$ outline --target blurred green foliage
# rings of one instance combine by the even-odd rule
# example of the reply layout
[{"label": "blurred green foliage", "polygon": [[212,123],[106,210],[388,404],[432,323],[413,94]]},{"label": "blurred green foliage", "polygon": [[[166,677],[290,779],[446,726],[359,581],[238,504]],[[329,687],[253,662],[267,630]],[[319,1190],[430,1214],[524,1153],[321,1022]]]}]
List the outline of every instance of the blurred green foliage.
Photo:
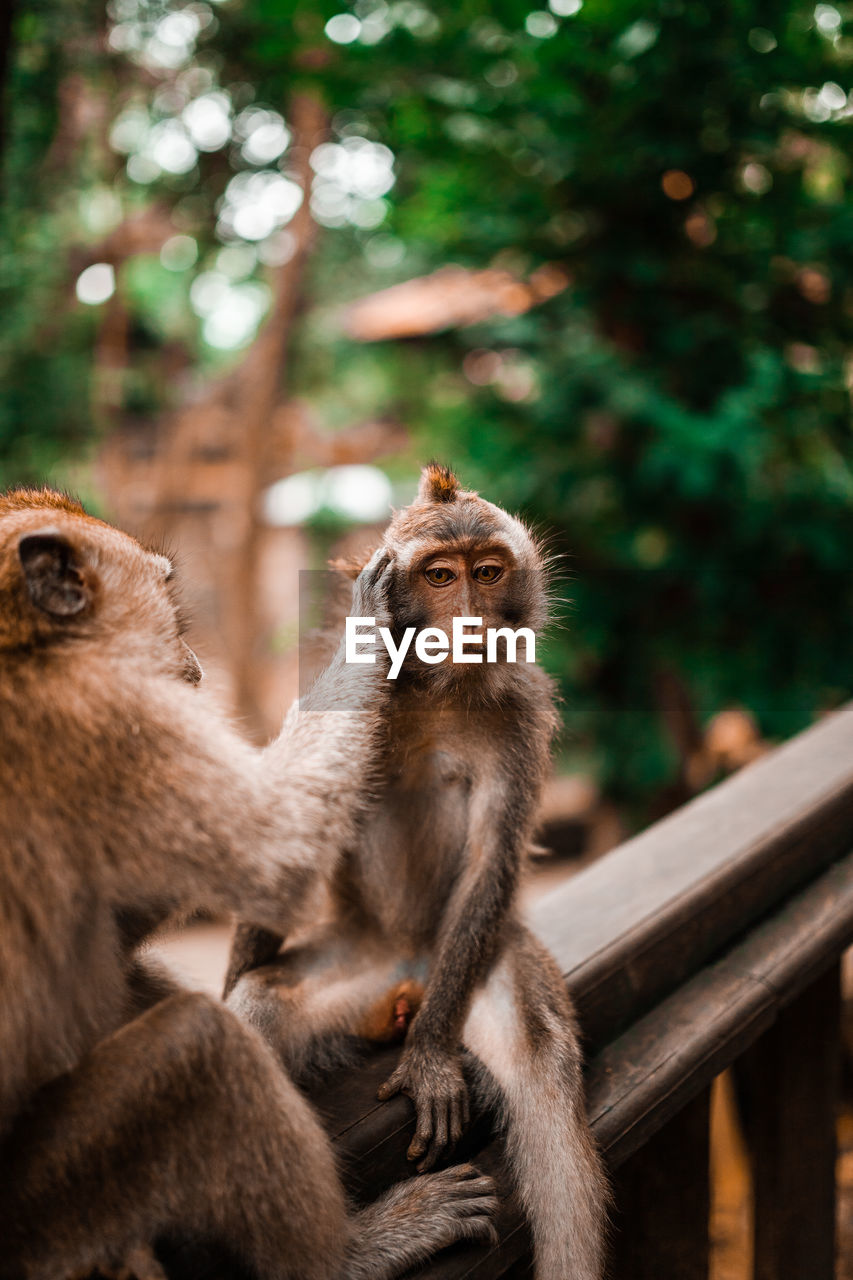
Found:
[{"label": "blurred green foliage", "polygon": [[99,78],[103,61],[97,47],[97,28],[103,25],[102,6],[94,0],[34,0],[19,9],[13,24],[14,41],[5,93],[6,100],[0,196],[0,477],[0,483],[34,479],[60,470],[62,458],[83,446],[91,432],[89,389],[94,317],[68,305],[73,295],[73,277],[69,279],[68,253],[77,229],[75,216],[78,193],[97,178],[97,163],[90,140],[67,156],[63,146],[63,112],[71,107],[66,90],[75,78]]},{"label": "blurred green foliage", "polygon": [[[636,806],[670,782],[678,765],[656,692],[662,672],[684,684],[700,721],[733,703],[752,710],[765,736],[784,738],[853,692],[853,483],[849,384],[853,376],[853,206],[850,201],[851,6],[736,0],[552,0],[553,11],[514,1],[360,0],[342,11],[333,0],[233,0],[210,9],[184,64],[171,71],[146,68],[143,37],[88,74],[120,80],[114,112],[143,109],[154,124],[179,117],[189,94],[225,90],[235,113],[253,103],[287,114],[293,95],[307,88],[327,103],[333,140],[363,138],[389,147],[396,179],[383,204],[323,232],[312,266],[310,302],[297,339],[296,388],[332,426],[374,412],[394,412],[412,429],[420,456],[439,455],[490,498],[529,515],[561,556],[571,603],[548,657],[564,681],[568,754],[593,761],[610,795]],[[186,301],[191,281],[217,264],[216,214],[233,173],[252,169],[237,145],[214,147],[184,173],[125,174],[120,156],[102,150],[99,174],[69,173],[51,195],[29,183],[51,135],[60,47],[48,17],[66,6],[43,0],[19,19],[19,52],[10,92],[16,111],[3,225],[15,254],[4,251],[0,285],[11,322],[1,368],[11,394],[0,419],[4,471],[34,451],[21,438],[68,443],[81,431],[93,328],[78,307],[66,307],[46,349],[43,336],[80,227],[56,226],[65,191],[88,182],[110,183],[127,207],[155,197],[173,207],[176,228],[199,244],[199,262],[172,277],[157,263],[125,272],[140,331],[153,343],[178,334],[203,368],[227,357],[207,344]],[[535,309],[404,342],[363,345],[344,338],[334,316],[338,303],[449,263],[503,267],[522,278],[546,264],[567,274],[571,286]],[[164,16],[184,8],[167,0],[114,0],[110,21],[150,36]],[[38,272],[14,265],[28,237],[42,237]],[[352,17],[345,45],[328,38],[326,23],[343,12]],[[31,24],[44,54],[28,72]]]}]

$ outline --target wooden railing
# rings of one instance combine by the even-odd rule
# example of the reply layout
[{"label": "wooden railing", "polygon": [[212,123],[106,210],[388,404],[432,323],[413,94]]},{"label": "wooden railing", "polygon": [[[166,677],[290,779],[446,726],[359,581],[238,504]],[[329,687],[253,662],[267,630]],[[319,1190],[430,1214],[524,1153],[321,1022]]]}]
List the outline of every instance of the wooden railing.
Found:
[{"label": "wooden railing", "polygon": [[[609,854],[538,901],[530,922],[555,954],[577,1007],[586,1038],[588,1111],[592,1127],[611,1169],[614,1193],[610,1280],[707,1280],[709,1254],[709,1103],[711,1082],[725,1069],[733,1066],[752,1169],[754,1212],[754,1280],[834,1280],[836,1122],[840,1069],[840,958],[853,936],[853,703]],[[411,1105],[403,1098],[377,1103],[375,1090],[391,1071],[397,1050],[379,1050],[357,1070],[323,1086],[313,1097],[340,1151],[342,1171],[353,1198],[366,1202],[412,1171],[404,1155],[413,1130]],[[479,1115],[457,1153],[495,1176],[503,1193],[497,1247],[465,1246],[445,1253],[416,1272],[420,1280],[513,1280],[532,1275],[529,1235],[512,1194],[488,1116]],[[214,1253],[181,1247],[168,1258],[171,1280],[244,1280],[243,1273]]]},{"label": "wooden railing", "polygon": [[[835,1131],[839,1072],[840,956],[853,937],[853,705],[834,715],[617,849],[543,898],[532,913],[532,925],[558,958],[587,1039],[589,1119],[614,1176],[612,1280],[699,1280],[707,1276],[709,1199],[709,1094],[711,1081],[734,1064],[755,1185],[755,1280],[831,1280],[834,1275]],[[389,1050],[318,1094],[316,1100],[337,1142],[352,1193],[366,1201],[410,1170],[404,1154],[412,1130],[411,1107],[405,1099],[376,1103],[376,1088],[389,1072]],[[529,1236],[507,1186],[499,1146],[484,1115],[475,1121],[462,1153],[495,1174],[506,1193],[498,1246],[487,1250],[468,1246],[443,1255],[417,1273],[432,1280],[493,1280],[530,1274]]]}]

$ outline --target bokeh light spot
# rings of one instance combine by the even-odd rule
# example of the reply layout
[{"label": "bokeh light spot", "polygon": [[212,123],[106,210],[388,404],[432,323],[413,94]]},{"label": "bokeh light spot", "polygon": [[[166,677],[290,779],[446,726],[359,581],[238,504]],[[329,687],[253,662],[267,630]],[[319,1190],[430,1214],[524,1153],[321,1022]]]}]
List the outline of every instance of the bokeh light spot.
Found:
[{"label": "bokeh light spot", "polygon": [[392,488],[388,478],[378,467],[367,465],[343,465],[329,469],[325,478],[325,503],[341,515],[357,521],[372,521],[386,518],[390,511],[392,496]]},{"label": "bokeh light spot", "polygon": [[244,279],[253,273],[257,260],[257,253],[254,245],[244,244],[234,244],[221,249],[216,256],[216,269],[234,282]]},{"label": "bokeh light spot", "polygon": [[101,304],[109,299],[115,291],[115,274],[113,266],[108,263],[100,262],[91,265],[84,270],[77,279],[75,288],[77,297],[82,303],[92,306]]},{"label": "bokeh light spot", "polygon": [[749,162],[744,167],[741,174],[741,183],[744,189],[752,194],[760,196],[769,191],[773,184],[772,174],[765,166],[757,162]]},{"label": "bokeh light spot", "polygon": [[150,158],[164,171],[177,175],[187,173],[194,168],[197,158],[197,150],[181,123],[175,119],[160,121],[151,131],[146,149]]},{"label": "bokeh light spot", "polygon": [[290,140],[290,134],[285,125],[283,118],[275,113],[269,112],[269,118],[260,123],[248,136],[242,147],[242,155],[249,163],[260,165],[267,164],[279,157],[286,148]]},{"label": "bokeh light spot", "polygon": [[366,523],[385,519],[389,515],[393,494],[391,483],[383,471],[373,465],[341,465],[324,470],[309,470],[288,476],[270,486],[263,499],[264,518],[273,526],[286,527],[300,525],[324,508],[355,522]]},{"label": "bokeh light spot", "polygon": [[283,265],[291,259],[296,251],[298,243],[293,233],[282,229],[257,244],[257,250],[258,258],[264,265],[275,268]]},{"label": "bokeh light spot", "polygon": [[143,154],[132,155],[128,160],[126,168],[127,174],[130,180],[141,185],[146,185],[155,181],[161,175],[161,170],[158,164],[148,156]]},{"label": "bokeh light spot", "polygon": [[200,96],[192,101],[184,108],[181,118],[194,145],[200,150],[211,152],[220,149],[231,138],[230,99],[223,93],[215,92]]},{"label": "bokeh light spot", "polygon": [[717,231],[713,222],[703,210],[696,210],[687,217],[684,225],[687,236],[697,247],[704,248],[708,247],[717,239]]},{"label": "bokeh light spot", "polygon": [[326,36],[335,43],[345,45],[355,42],[359,37],[362,25],[359,19],[351,14],[338,14],[329,19],[324,28]]},{"label": "bokeh light spot", "polygon": [[194,265],[198,257],[198,248],[196,240],[192,236],[184,235],[177,235],[168,239],[163,245],[160,252],[160,262],[168,270],[178,272],[183,271]]},{"label": "bokeh light spot", "polygon": [[695,192],[695,184],[692,178],[685,172],[681,170],[668,170],[661,179],[661,187],[668,198],[675,201],[682,201],[688,199]]},{"label": "bokeh light spot", "polygon": [[615,47],[619,55],[626,59],[632,59],[638,57],[652,47],[656,42],[659,36],[660,29],[658,25],[645,19],[638,19],[627,28],[618,38],[615,43]]},{"label": "bokeh light spot", "polygon": [[758,53],[765,54],[773,51],[777,46],[777,41],[772,32],[765,28],[758,27],[750,30],[747,37],[749,45]]},{"label": "bokeh light spot", "polygon": [[831,35],[837,32],[842,24],[841,12],[834,6],[827,4],[818,4],[814,11],[815,25],[822,34]]},{"label": "bokeh light spot", "polygon": [[543,39],[552,37],[558,29],[558,25],[552,13],[544,10],[530,12],[525,19],[525,27],[528,33],[536,38]]}]

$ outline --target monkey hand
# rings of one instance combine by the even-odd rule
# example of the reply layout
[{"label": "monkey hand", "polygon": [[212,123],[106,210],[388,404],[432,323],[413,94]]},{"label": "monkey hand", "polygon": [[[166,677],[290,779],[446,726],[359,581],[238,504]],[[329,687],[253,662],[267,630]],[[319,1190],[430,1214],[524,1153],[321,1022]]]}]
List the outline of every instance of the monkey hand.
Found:
[{"label": "monkey hand", "polygon": [[416,1131],[407,1153],[409,1160],[420,1160],[417,1166],[419,1173],[429,1170],[447,1147],[458,1142],[469,1120],[468,1092],[461,1068],[459,1055],[434,1046],[426,1046],[410,1041],[397,1068],[378,1091],[378,1100],[386,1100],[401,1092],[411,1099],[416,1109]]},{"label": "monkey hand", "polygon": [[[348,644],[343,637],[328,667],[320,674],[315,683],[298,705],[304,710],[317,711],[350,709],[358,713],[380,711],[384,700],[389,699],[393,685],[387,679],[390,662],[387,646],[377,641],[372,655],[362,654],[357,661],[348,660]],[[374,618],[376,627],[392,625],[388,600],[390,584],[395,564],[391,553],[381,546],[373,554],[353,584],[350,616],[354,618]]]},{"label": "monkey hand", "polygon": [[391,620],[388,597],[394,562],[391,552],[381,545],[373,554],[358,576],[353,585],[352,596],[352,617],[375,617],[377,628],[381,626],[391,627]]}]

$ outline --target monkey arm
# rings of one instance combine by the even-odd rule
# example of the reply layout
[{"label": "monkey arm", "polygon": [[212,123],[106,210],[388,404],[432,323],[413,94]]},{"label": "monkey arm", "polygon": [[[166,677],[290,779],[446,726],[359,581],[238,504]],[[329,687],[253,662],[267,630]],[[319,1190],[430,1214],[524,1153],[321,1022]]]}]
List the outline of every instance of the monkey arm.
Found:
[{"label": "monkey arm", "polygon": [[511,773],[506,769],[491,771],[475,786],[470,801],[469,826],[464,868],[449,899],[440,930],[423,1002],[410,1030],[413,1040],[452,1052],[457,1050],[474,987],[485,977],[500,946],[502,930],[518,884],[522,856],[532,821],[536,792],[530,785],[527,761],[514,754]]},{"label": "monkey arm", "polygon": [[468,1120],[467,1093],[459,1062],[461,1033],[474,990],[493,964],[518,881],[522,851],[538,789],[529,782],[533,774],[514,756],[512,772],[491,773],[473,790],[465,866],[450,899],[440,931],[422,1006],[411,1025],[407,1045],[398,1068],[378,1092],[381,1100],[403,1091],[416,1103],[417,1129],[408,1153],[410,1160],[423,1156],[418,1170],[429,1169],[449,1142],[457,1142]]},{"label": "monkey arm", "polygon": [[[387,653],[374,664],[347,665],[343,642],[305,697],[292,708],[278,738],[265,755],[274,786],[281,779],[300,779],[300,795],[319,801],[315,814],[302,807],[301,816],[310,829],[299,834],[294,828],[291,839],[304,847],[320,830],[325,832],[316,856],[317,865],[328,877],[354,833],[355,820],[372,794],[380,738],[391,691],[386,675]],[[284,940],[282,933],[240,922],[234,936],[223,995],[227,996],[243,973],[273,960]],[[380,548],[354,583],[352,606],[354,616],[377,616],[377,622],[387,618],[385,597],[390,559]]]},{"label": "monkey arm", "polygon": [[[371,796],[374,770],[384,726],[383,712],[389,696],[383,668],[375,675],[372,668],[345,668],[341,652],[309,693],[291,712],[280,737],[266,753],[265,768],[270,775],[275,807],[279,807],[288,792],[299,800],[289,818],[287,840],[303,854],[310,849],[318,875],[330,877],[346,845],[353,840],[356,820]],[[285,938],[280,929],[258,928],[256,915],[251,915],[235,932],[223,993],[227,997],[242,974],[275,958]]]},{"label": "monkey arm", "polygon": [[[374,664],[347,664],[343,641],[329,664],[303,698],[290,711],[279,737],[266,752],[266,764],[274,784],[299,779],[299,795],[317,801],[314,812],[300,805],[301,832],[292,827],[292,841],[305,848],[322,832],[315,864],[328,878],[354,832],[355,821],[370,797],[376,777],[376,761],[391,690],[387,677],[387,653],[379,656]],[[242,974],[273,959],[285,939],[281,933],[242,922],[235,932],[223,994],[227,996]],[[351,608],[354,616],[375,616],[378,623],[388,621],[386,598],[391,559],[380,547],[354,582]]]},{"label": "monkey arm", "polygon": [[[237,736],[201,693],[171,681],[146,680],[123,690],[122,706],[112,696],[97,731],[118,775],[105,779],[101,805],[111,813],[113,827],[105,860],[113,866],[115,899],[125,910],[156,902],[162,916],[169,909],[202,908],[231,911],[275,934],[287,934],[319,878],[331,875],[369,793],[369,774],[378,756],[390,686],[382,659],[371,665],[348,665],[341,650],[304,700],[290,711],[279,739],[261,753]],[[384,619],[389,561],[387,553],[376,554],[353,586],[353,608]],[[122,836],[128,831],[145,831],[146,842],[162,851],[163,858],[130,860],[123,856]],[[88,797],[93,791],[88,773],[77,790]],[[92,825],[85,821],[85,808],[78,816],[86,840]],[[99,702],[99,689],[94,687],[89,705]]]},{"label": "monkey arm", "polygon": [[[180,707],[170,687],[158,706],[155,689],[142,690],[144,716],[126,701],[121,719],[108,725],[113,773],[67,789],[69,796],[56,799],[68,813],[69,844],[101,864],[97,875],[115,909],[158,920],[179,910],[200,909],[232,913],[283,936],[290,930],[318,882],[333,870],[359,804],[367,797],[365,749],[352,749],[347,736],[357,712],[346,713],[343,725],[337,716],[313,716],[300,725],[289,753],[271,758],[246,744],[198,701],[191,707]],[[377,753],[380,723],[358,715],[357,725]],[[133,859],[125,856],[129,832],[141,850]]]}]

